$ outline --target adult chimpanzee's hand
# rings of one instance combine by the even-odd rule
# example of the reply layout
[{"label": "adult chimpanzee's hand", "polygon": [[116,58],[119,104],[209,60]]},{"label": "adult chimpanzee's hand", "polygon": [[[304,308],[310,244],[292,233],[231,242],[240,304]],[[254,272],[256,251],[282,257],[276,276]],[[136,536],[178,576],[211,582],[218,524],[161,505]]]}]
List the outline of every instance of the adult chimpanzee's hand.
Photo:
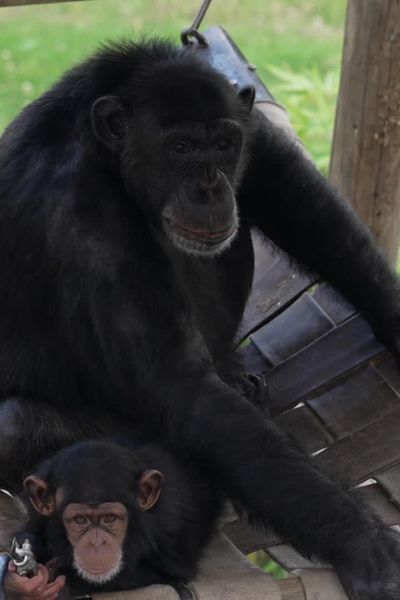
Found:
[{"label": "adult chimpanzee's hand", "polygon": [[5,595],[8,600],[56,600],[61,591],[64,587],[65,583],[65,576],[58,576],[53,582],[51,579],[51,569],[44,565],[39,565],[37,575],[31,578],[23,577],[17,574],[15,565],[10,562],[7,574],[4,581],[4,591]]},{"label": "adult chimpanzee's hand", "polygon": [[371,533],[368,537],[361,537],[353,546],[354,551],[351,555],[346,552],[346,558],[342,565],[336,568],[343,585],[351,600],[400,600],[400,538],[399,534],[387,528],[380,527],[375,534]]}]

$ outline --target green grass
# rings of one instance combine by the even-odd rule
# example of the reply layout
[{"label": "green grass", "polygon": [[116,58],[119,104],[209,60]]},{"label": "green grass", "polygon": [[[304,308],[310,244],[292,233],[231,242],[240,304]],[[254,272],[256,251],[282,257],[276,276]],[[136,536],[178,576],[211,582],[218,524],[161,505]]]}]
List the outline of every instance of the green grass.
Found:
[{"label": "green grass", "polygon": [[[205,24],[220,24],[227,28],[249,59],[256,64],[261,75],[279,100],[289,107],[295,125],[322,168],[326,168],[329,151],[336,96],[346,0],[214,0]],[[0,8],[0,132],[24,105],[45,90],[65,69],[85,56],[106,40],[126,36],[149,34],[165,35],[178,42],[180,31],[190,23],[201,0],[90,0],[63,4],[7,8]]]},{"label": "green grass", "polygon": [[251,554],[247,557],[251,562],[271,575],[276,579],[284,579],[288,577],[288,572],[284,570],[281,566],[274,561],[270,559],[266,553],[262,549]]}]

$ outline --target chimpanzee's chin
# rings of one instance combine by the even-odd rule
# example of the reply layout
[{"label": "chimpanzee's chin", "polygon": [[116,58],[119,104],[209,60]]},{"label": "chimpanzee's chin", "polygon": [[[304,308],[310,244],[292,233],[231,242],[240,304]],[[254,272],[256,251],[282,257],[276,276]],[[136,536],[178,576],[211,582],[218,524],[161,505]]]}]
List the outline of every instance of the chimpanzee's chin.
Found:
[{"label": "chimpanzee's chin", "polygon": [[122,558],[120,561],[116,563],[114,567],[106,571],[96,571],[90,570],[83,568],[78,564],[74,561],[73,567],[78,575],[82,580],[95,586],[100,586],[105,584],[115,579],[120,572],[123,566]]}]

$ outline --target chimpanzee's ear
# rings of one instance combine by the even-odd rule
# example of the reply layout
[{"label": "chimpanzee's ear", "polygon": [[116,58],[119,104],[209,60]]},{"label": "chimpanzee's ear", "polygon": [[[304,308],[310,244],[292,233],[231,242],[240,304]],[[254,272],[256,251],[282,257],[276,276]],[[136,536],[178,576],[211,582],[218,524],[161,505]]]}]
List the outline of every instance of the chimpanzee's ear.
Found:
[{"label": "chimpanzee's ear", "polygon": [[238,93],[238,96],[241,101],[249,111],[250,112],[253,106],[256,94],[254,86],[250,85],[241,88]]},{"label": "chimpanzee's ear", "polygon": [[91,108],[91,121],[93,131],[97,138],[113,151],[119,150],[121,140],[123,136],[124,122],[124,110],[117,98],[110,96],[105,96],[97,99],[93,104]]},{"label": "chimpanzee's ear", "polygon": [[164,476],[159,470],[148,470],[143,473],[140,478],[138,483],[139,487],[139,495],[138,500],[140,507],[144,510],[149,510],[155,505],[159,498],[161,492],[161,488],[164,481]]},{"label": "chimpanzee's ear", "polygon": [[25,478],[23,485],[25,490],[28,494],[33,507],[39,513],[44,516],[51,516],[55,509],[55,504],[54,497],[48,495],[48,484],[42,479],[34,475],[30,475]]}]

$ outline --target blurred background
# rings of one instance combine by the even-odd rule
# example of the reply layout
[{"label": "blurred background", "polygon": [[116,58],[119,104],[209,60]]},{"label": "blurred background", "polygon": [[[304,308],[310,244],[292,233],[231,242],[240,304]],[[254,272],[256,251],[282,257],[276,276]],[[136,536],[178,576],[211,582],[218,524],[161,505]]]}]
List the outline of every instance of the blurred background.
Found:
[{"label": "blurred background", "polygon": [[[257,65],[259,72],[277,99],[288,108],[294,125],[321,169],[327,172],[340,69],[346,0],[234,0],[213,0],[202,29],[214,23],[225,27],[250,61]],[[81,2],[0,8],[0,132],[24,105],[36,97],[57,79],[64,70],[90,53],[104,41],[124,36],[161,35],[178,42],[180,31],[190,24],[200,4],[200,0],[90,0]]]}]

